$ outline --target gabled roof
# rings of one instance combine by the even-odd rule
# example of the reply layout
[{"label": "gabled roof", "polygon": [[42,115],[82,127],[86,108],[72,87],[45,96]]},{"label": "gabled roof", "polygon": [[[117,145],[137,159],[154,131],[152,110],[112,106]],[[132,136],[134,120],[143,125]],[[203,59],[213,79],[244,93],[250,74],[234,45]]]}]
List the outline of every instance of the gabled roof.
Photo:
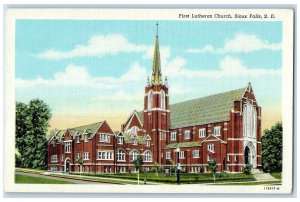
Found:
[{"label": "gabled roof", "polygon": [[55,138],[59,140],[59,142],[64,135],[66,131],[67,130],[59,130],[58,132],[54,134],[50,137],[49,138],[48,142],[50,142]]},{"label": "gabled roof", "polygon": [[171,127],[175,127],[196,124],[201,124],[217,122],[229,120],[230,112],[233,106],[233,102],[242,98],[244,94],[246,88],[242,88],[236,90],[230,91],[209,96],[192,100],[187,101],[171,105],[170,104]]},{"label": "gabled roof", "polygon": [[138,117],[140,120],[140,121],[142,124],[142,126],[144,122],[143,117],[143,111],[138,111],[140,112],[136,112]]},{"label": "gabled roof", "polygon": [[[186,101],[170,105],[170,116],[171,128],[172,128],[197,124],[204,124],[217,122],[226,121],[230,119],[230,112],[233,106],[233,102],[241,99],[243,96],[247,88],[242,88],[240,89],[234,90],[196,99]],[[142,123],[143,121],[143,114],[140,110],[137,114]]]},{"label": "gabled roof", "polygon": [[69,129],[72,131],[74,131],[83,132],[87,130],[92,133],[96,133],[99,128],[102,124],[104,122],[99,122],[95,123],[86,125],[73,128]]},{"label": "gabled roof", "polygon": [[[83,133],[86,132],[90,133],[89,134],[89,137],[93,136],[101,126],[104,122],[102,121],[103,122],[99,122],[82,126],[71,128],[69,130],[71,133],[73,137]],[[53,138],[54,137],[61,139],[65,134],[68,129],[64,130],[61,130],[57,133],[51,137],[49,141],[51,141]]]},{"label": "gabled roof", "polygon": [[128,118],[124,125],[124,131],[128,131],[127,130],[134,116],[135,115],[136,115],[141,126],[143,126],[143,123],[141,119],[140,121],[140,116],[136,113],[138,113],[135,109]]}]

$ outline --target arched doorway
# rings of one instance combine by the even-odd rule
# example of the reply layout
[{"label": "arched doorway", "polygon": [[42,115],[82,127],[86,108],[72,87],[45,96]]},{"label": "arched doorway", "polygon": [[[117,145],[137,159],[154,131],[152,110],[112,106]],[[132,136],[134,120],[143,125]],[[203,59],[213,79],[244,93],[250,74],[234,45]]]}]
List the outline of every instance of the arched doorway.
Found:
[{"label": "arched doorway", "polygon": [[248,164],[251,164],[251,155],[250,150],[248,146],[246,146],[244,153],[244,163],[246,164],[250,163]]},{"label": "arched doorway", "polygon": [[65,162],[65,172],[67,172],[67,174],[70,170],[70,159],[66,159]]},{"label": "arched doorway", "polygon": [[257,166],[257,156],[256,147],[255,147],[253,142],[248,142],[245,147],[244,150],[244,163],[247,164],[251,164],[252,168],[256,168]]}]

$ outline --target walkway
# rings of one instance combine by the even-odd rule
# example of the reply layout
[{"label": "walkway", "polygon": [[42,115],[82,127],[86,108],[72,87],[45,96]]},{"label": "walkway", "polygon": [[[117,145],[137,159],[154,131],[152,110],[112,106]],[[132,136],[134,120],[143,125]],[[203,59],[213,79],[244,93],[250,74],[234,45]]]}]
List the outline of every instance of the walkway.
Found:
[{"label": "walkway", "polygon": [[[73,183],[78,184],[93,184],[98,183],[100,182],[95,182],[79,180],[71,179],[65,179],[65,178],[63,179],[59,177],[49,176],[38,174],[22,172],[15,172],[15,174],[26,176],[41,178],[46,179],[57,180],[61,180],[59,181],[63,180],[64,181]],[[106,184],[108,183],[104,183],[102,184]]]}]

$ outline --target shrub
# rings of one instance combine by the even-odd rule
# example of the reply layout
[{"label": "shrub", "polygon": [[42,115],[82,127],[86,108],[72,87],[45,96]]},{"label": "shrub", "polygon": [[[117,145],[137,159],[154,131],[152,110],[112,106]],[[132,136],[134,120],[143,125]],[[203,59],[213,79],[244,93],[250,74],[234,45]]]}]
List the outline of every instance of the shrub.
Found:
[{"label": "shrub", "polygon": [[250,173],[251,175],[251,165],[249,163],[245,165],[243,171],[244,173],[249,175]]}]

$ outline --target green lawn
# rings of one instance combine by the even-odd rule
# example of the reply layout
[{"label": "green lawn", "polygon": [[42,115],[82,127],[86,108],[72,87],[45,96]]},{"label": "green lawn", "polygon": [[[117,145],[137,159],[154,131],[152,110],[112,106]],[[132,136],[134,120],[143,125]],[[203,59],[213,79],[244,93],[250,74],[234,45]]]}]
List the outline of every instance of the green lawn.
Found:
[{"label": "green lawn", "polygon": [[281,179],[281,172],[273,172],[275,173],[270,173],[271,175],[277,179]]},{"label": "green lawn", "polygon": [[[212,174],[208,173],[201,173],[195,174],[189,173],[190,174],[184,173],[183,172],[180,176],[180,183],[184,184],[199,183],[209,183],[213,182],[213,178]],[[247,181],[251,181],[255,180],[252,175],[247,175],[242,173],[234,174],[222,173],[218,173],[216,176],[216,182],[228,182]],[[155,173],[147,173],[147,178],[146,176],[147,181],[150,181],[164,183],[173,184],[176,182],[176,178],[174,174],[170,175],[158,174],[158,176],[157,177]],[[101,173],[95,174],[91,173],[89,174],[83,174],[83,175],[99,177],[107,177],[125,179],[131,179],[136,180],[137,178],[137,174],[135,173],[113,174],[99,174]],[[144,173],[140,173],[140,180],[144,180],[145,176],[145,174]]]},{"label": "green lawn", "polygon": [[74,183],[64,181],[62,180],[57,180],[41,178],[37,177],[27,176],[23,175],[15,174],[15,183],[30,184],[72,184]]},{"label": "green lawn", "polygon": [[281,185],[281,181],[259,181],[257,182],[250,182],[234,183],[228,183],[212,184],[209,185],[216,185],[220,186],[223,185],[221,186],[228,185],[232,185],[236,186],[245,185]]}]

